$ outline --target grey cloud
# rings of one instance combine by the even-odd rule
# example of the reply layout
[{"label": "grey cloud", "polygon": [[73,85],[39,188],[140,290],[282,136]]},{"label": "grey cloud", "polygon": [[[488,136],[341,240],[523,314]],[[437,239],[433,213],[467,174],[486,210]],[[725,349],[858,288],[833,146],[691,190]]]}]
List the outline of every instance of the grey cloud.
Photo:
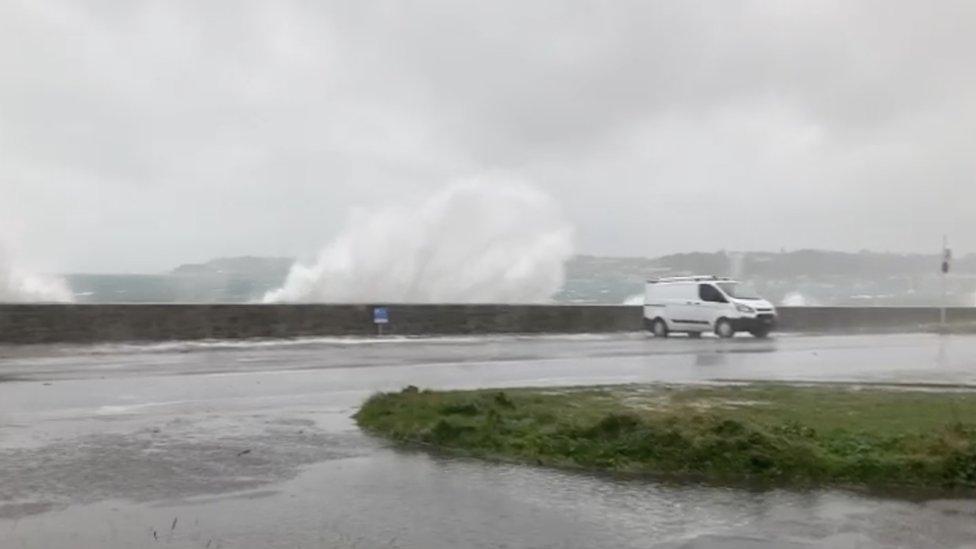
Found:
[{"label": "grey cloud", "polygon": [[972,139],[976,113],[976,66],[969,59],[976,43],[976,6],[963,0],[932,3],[864,1],[560,2],[102,2],[6,2],[0,10],[0,215],[18,220],[31,262],[47,267],[86,270],[158,270],[180,262],[234,253],[307,256],[340,231],[350,206],[401,200],[460,176],[503,168],[530,177],[562,203],[575,225],[583,252],[650,255],[689,249],[811,247],[921,250],[937,244],[942,232],[952,233],[957,247],[974,248]]}]

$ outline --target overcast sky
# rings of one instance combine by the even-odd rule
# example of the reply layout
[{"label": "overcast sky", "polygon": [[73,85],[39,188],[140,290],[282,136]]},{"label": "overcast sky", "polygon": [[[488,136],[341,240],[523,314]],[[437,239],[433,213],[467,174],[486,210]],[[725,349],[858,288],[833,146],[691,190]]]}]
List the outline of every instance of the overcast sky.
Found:
[{"label": "overcast sky", "polygon": [[341,230],[350,207],[401,201],[431,192],[456,178],[503,170],[531,180],[556,199],[575,228],[578,252],[650,256],[674,251],[821,248],[935,252],[945,231],[960,253],[976,248],[976,1],[957,1],[622,1],[240,1],[0,0],[0,231],[21,260],[39,269],[98,272],[161,271],[183,262],[240,254],[310,256]]}]

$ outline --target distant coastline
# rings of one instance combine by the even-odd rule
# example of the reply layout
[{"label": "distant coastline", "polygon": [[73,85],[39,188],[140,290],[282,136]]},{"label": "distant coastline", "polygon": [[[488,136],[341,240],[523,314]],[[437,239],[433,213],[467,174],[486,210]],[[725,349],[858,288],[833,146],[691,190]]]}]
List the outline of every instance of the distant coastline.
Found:
[{"label": "distant coastline", "polygon": [[[775,303],[788,305],[913,306],[932,306],[938,304],[941,294],[937,255],[862,252],[856,253],[815,250],[798,250],[778,252],[697,252],[649,258],[578,255],[567,262],[565,284],[553,298],[558,303],[599,304],[623,304],[643,291],[643,283],[647,277],[705,273],[732,276],[748,280]],[[65,274],[66,278],[80,303],[119,302],[162,302],[241,303],[259,300],[265,293],[282,285],[294,260],[283,257],[245,256],[215,259],[204,263],[183,264],[166,273],[132,274]],[[976,306],[976,255],[970,254],[956,259],[949,281],[949,305]]]}]

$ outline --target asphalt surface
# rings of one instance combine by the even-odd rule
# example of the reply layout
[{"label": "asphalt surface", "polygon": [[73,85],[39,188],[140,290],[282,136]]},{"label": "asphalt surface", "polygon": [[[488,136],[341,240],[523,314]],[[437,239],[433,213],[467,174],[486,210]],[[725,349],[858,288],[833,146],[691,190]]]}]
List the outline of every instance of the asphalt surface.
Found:
[{"label": "asphalt surface", "polygon": [[683,383],[748,380],[898,384],[976,388],[976,337],[915,335],[774,338],[769,340],[656,339],[635,335],[356,340],[334,339],[273,342],[172,343],[141,345],[0,347],[0,547],[622,547],[976,547],[976,499],[867,494],[833,490],[765,490],[666,483],[480,462],[395,449],[358,431],[350,418],[361,401],[377,390],[395,390],[409,384],[433,388],[579,385],[652,382]]}]

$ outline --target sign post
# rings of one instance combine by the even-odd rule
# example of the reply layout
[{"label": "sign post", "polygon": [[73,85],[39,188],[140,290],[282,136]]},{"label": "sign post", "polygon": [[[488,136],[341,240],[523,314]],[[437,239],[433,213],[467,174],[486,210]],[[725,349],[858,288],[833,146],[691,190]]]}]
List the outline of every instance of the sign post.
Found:
[{"label": "sign post", "polygon": [[940,311],[940,322],[943,333],[947,327],[946,309],[947,289],[947,277],[950,270],[950,264],[952,255],[951,250],[948,246],[947,236],[943,235],[942,259],[941,270],[941,279],[942,291]]},{"label": "sign post", "polygon": [[373,321],[377,328],[377,335],[382,336],[383,334],[383,326],[389,323],[389,312],[387,307],[373,307]]}]

